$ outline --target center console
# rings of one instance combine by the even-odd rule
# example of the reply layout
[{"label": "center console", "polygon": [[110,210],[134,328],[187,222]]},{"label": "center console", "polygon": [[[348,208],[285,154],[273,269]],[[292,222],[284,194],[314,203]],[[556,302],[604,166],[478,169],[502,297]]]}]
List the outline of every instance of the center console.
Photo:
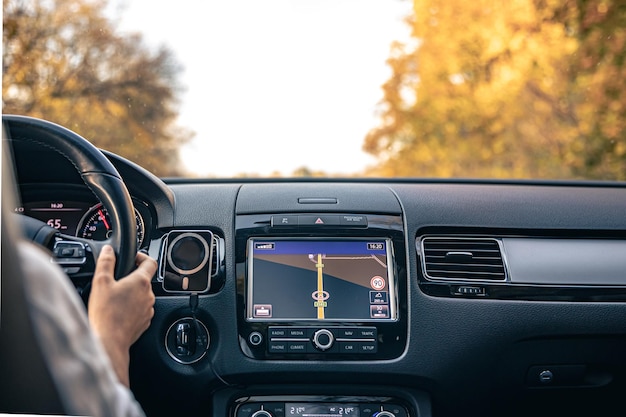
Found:
[{"label": "center console", "polygon": [[246,356],[262,360],[278,359],[285,360],[313,359],[318,360],[379,360],[399,357],[406,347],[406,254],[401,216],[346,213],[280,213],[264,215],[240,215],[236,221],[236,241],[238,312],[238,331],[241,349]]}]

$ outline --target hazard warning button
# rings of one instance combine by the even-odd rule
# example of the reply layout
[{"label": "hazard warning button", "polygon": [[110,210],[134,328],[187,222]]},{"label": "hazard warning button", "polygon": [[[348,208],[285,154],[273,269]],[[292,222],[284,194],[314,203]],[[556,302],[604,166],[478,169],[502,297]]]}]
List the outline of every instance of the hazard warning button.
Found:
[{"label": "hazard warning button", "polygon": [[338,226],[340,223],[340,216],[334,215],[300,215],[299,218],[299,226],[315,226],[319,227],[328,226]]}]

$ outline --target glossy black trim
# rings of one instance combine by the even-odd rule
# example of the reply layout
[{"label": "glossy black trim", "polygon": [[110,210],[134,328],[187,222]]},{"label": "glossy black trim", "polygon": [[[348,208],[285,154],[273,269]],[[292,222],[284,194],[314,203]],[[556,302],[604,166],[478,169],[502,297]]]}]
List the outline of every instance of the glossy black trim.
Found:
[{"label": "glossy black trim", "polygon": [[[284,212],[258,215],[239,215],[236,219],[235,253],[237,282],[237,315],[240,350],[248,357],[257,359],[302,360],[315,360],[332,361],[349,360],[368,361],[394,359],[400,357],[406,348],[408,319],[407,300],[408,279],[406,265],[406,245],[402,217],[390,215],[366,214],[369,226],[360,228],[335,226],[322,228],[286,229],[271,226],[271,217],[275,215],[290,215]],[[389,322],[366,321],[348,322],[333,321],[313,322],[308,321],[278,322],[250,322],[245,319],[246,303],[246,251],[248,238],[350,238],[369,237],[390,238],[393,244],[393,255],[395,262],[395,268],[397,299],[397,321]],[[297,353],[281,354],[268,352],[266,342],[256,346],[249,343],[248,338],[251,333],[260,332],[267,340],[268,328],[274,326],[290,326],[302,328],[351,327],[376,327],[378,331],[378,339],[377,352],[373,354],[350,354],[319,352],[301,354]],[[318,213],[300,213],[298,214],[314,216]],[[331,213],[345,215],[355,215],[355,213]]]}]

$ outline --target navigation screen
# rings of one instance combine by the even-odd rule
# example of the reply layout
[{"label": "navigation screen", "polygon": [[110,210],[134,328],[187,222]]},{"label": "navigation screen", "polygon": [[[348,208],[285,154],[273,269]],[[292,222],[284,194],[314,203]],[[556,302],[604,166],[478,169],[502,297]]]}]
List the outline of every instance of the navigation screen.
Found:
[{"label": "navigation screen", "polygon": [[297,240],[275,239],[250,239],[248,243],[248,288],[247,319],[251,321],[289,321],[293,320],[314,321],[332,320],[337,321],[387,321],[396,319],[395,292],[390,239],[326,240],[307,239]]}]

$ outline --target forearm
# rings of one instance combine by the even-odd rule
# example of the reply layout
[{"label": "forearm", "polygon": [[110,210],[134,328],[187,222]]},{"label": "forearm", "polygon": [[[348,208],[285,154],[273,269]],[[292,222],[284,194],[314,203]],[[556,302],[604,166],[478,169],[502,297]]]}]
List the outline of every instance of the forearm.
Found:
[{"label": "forearm", "polygon": [[119,343],[113,341],[109,338],[103,337],[97,333],[98,338],[103,346],[110,360],[113,369],[118,378],[119,382],[125,386],[130,388],[129,375],[129,371],[130,357],[128,348],[121,347]]}]

